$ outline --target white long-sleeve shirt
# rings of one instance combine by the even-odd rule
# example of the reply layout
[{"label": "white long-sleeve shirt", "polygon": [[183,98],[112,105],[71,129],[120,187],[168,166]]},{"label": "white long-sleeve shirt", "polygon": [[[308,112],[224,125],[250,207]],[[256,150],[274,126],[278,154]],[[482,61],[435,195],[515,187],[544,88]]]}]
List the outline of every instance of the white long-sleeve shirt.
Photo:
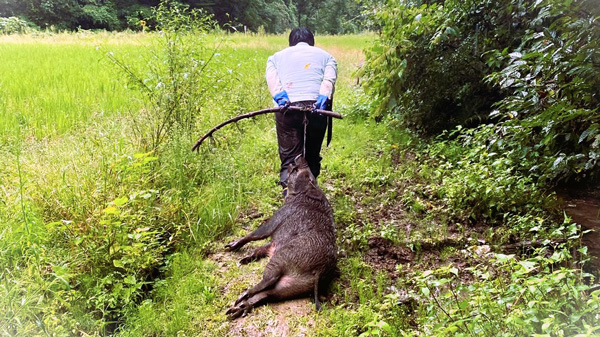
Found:
[{"label": "white long-sleeve shirt", "polygon": [[296,45],[282,50],[269,57],[267,61],[266,74],[266,80],[272,97],[285,89],[291,102],[305,101],[310,100],[316,100],[319,95],[324,95],[331,99],[333,94],[337,75],[337,63],[333,56],[318,47],[311,46],[303,42],[301,42]]}]

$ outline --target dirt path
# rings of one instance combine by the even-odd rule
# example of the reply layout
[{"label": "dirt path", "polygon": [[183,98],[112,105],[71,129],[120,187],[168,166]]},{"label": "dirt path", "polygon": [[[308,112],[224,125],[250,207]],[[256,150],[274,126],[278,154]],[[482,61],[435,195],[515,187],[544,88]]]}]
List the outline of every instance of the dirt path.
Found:
[{"label": "dirt path", "polygon": [[270,336],[279,336],[283,337],[290,336],[313,336],[311,332],[314,328],[314,321],[310,320],[308,326],[291,327],[289,322],[293,320],[294,316],[307,317],[312,316],[313,306],[307,299],[297,299],[289,301],[278,303],[269,304],[257,309],[249,316],[238,319],[231,324],[228,335],[236,337],[241,336],[247,337]]}]

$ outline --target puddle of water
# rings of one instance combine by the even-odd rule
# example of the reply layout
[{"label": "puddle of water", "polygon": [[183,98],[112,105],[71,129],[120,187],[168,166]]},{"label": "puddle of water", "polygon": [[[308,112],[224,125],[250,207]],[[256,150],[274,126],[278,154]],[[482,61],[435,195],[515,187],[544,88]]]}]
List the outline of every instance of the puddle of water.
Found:
[{"label": "puddle of water", "polygon": [[590,265],[592,269],[596,271],[600,269],[600,197],[593,195],[575,195],[567,193],[559,193],[559,197],[563,200],[563,206],[566,214],[576,223],[581,225],[584,230],[592,230],[583,236],[582,244],[588,247],[588,252],[591,258]]}]

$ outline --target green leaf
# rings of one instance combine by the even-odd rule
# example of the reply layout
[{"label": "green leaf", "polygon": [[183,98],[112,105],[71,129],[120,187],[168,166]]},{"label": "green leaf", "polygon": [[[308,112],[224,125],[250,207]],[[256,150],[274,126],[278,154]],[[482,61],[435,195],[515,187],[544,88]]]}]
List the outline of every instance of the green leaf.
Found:
[{"label": "green leaf", "polygon": [[121,206],[128,202],[128,198],[127,196],[123,196],[125,197],[117,198],[113,201],[116,206]]},{"label": "green leaf", "polygon": [[521,59],[522,57],[522,53],[518,52],[513,52],[508,55],[512,58],[510,59]]},{"label": "green leaf", "polygon": [[104,213],[110,215],[116,215],[120,214],[120,212],[117,208],[113,206],[109,206],[103,210]]},{"label": "green leaf", "polygon": [[451,326],[450,326],[445,329],[447,332],[454,333],[458,331],[458,327],[453,325]]},{"label": "green leaf", "polygon": [[519,264],[527,271],[525,272],[529,272],[533,270],[537,267],[537,263],[532,261],[520,261]]},{"label": "green leaf", "polygon": [[504,263],[514,259],[514,254],[508,255],[503,254],[499,253],[497,254],[495,254],[495,256],[498,262]]},{"label": "green leaf", "polygon": [[129,276],[125,277],[124,282],[127,284],[134,285],[136,283],[136,279],[134,275],[127,275]]},{"label": "green leaf", "polygon": [[125,268],[124,264],[123,264],[122,260],[118,259],[120,260],[113,260],[113,265],[118,268]]}]

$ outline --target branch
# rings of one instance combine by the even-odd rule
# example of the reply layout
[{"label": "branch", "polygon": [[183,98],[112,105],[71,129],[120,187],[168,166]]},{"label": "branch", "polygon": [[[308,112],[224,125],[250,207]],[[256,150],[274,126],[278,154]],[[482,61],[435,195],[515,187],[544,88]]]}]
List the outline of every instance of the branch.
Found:
[{"label": "branch", "polygon": [[[251,112],[239,115],[220,124],[214,127],[197,141],[194,145],[191,150],[196,151],[205,139],[211,136],[214,132],[223,127],[231,123],[236,122],[240,120],[253,117],[259,115],[269,113],[274,113],[280,111],[281,108],[275,107]],[[317,108],[314,112],[322,115],[339,119],[342,119],[342,115],[336,112],[318,109]],[[286,109],[289,111],[293,111],[310,112],[314,110],[309,107],[304,107],[291,106]]]}]

